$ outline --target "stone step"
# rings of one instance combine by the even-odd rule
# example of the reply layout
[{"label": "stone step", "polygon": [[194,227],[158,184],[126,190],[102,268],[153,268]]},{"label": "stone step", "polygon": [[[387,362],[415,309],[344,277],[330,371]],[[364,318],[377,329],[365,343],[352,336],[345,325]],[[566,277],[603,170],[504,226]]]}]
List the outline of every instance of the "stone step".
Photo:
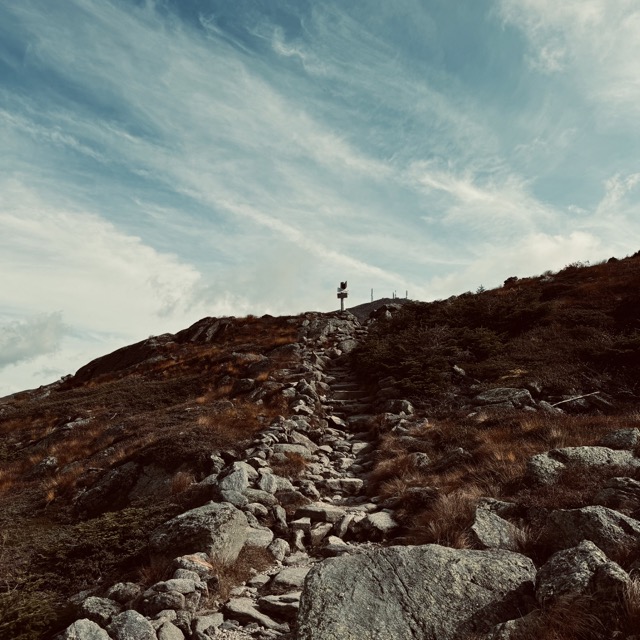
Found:
[{"label": "stone step", "polygon": [[370,421],[376,417],[372,414],[356,414],[349,416],[345,417],[345,421],[349,426],[350,428],[354,428],[361,427],[366,428],[370,426]]},{"label": "stone step", "polygon": [[339,400],[356,400],[365,399],[370,400],[371,396],[368,391],[363,391],[359,389],[345,390],[335,390],[333,388],[330,394],[330,401],[333,402]]},{"label": "stone step", "polygon": [[341,391],[360,390],[361,386],[355,382],[348,382],[344,382],[332,383],[330,386],[332,391]]},{"label": "stone step", "polygon": [[350,404],[345,404],[341,406],[334,406],[333,410],[333,414],[344,418],[347,416],[351,416],[356,414],[360,414],[367,410],[371,409],[370,403],[354,403]]}]

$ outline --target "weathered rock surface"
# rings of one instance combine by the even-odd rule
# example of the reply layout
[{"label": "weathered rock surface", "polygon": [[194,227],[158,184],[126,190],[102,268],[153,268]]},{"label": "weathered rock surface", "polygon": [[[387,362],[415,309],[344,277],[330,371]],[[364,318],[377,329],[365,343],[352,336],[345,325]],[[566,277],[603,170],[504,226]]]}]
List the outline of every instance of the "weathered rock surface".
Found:
[{"label": "weathered rock surface", "polygon": [[59,640],[110,640],[109,634],[96,623],[87,619],[79,619],[67,627],[59,636]]},{"label": "weathered rock surface", "polygon": [[518,551],[520,534],[519,530],[512,524],[486,508],[478,508],[475,515],[475,519],[470,531],[473,538],[477,545],[481,548],[507,549],[513,551]]},{"label": "weathered rock surface", "polygon": [[635,457],[631,451],[610,449],[606,447],[584,446],[556,449],[534,456],[528,461],[526,475],[530,481],[540,484],[552,484],[556,482],[561,472],[568,467],[579,467],[585,469],[621,467],[630,470],[640,469],[640,459]]},{"label": "weathered rock surface", "polygon": [[218,559],[231,562],[236,559],[247,538],[247,518],[243,513],[232,505],[227,503],[212,503],[186,512],[172,519],[154,531],[150,540],[151,548],[157,552],[170,552],[176,555],[197,552],[205,552]]},{"label": "weathered rock surface", "polygon": [[154,628],[146,618],[136,611],[132,610],[128,610],[115,617],[107,629],[110,636],[115,640],[158,640]]},{"label": "weathered rock surface", "polygon": [[[541,606],[548,606],[563,596],[573,596],[596,592],[605,593],[609,599],[619,598],[624,588],[629,582],[629,577],[620,566],[609,560],[603,552],[593,543],[585,540],[577,546],[557,552],[539,569],[536,580],[536,598]],[[615,582],[618,582],[618,589],[610,589]]]},{"label": "weathered rock surface", "polygon": [[496,624],[518,616],[530,606],[526,599],[532,597],[535,568],[529,558],[507,551],[481,551],[457,550],[434,545],[415,547],[389,547],[375,552],[330,559],[314,567],[308,575],[302,595],[298,620],[298,640],[361,640],[391,638],[452,640],[475,631],[487,631]]},{"label": "weathered rock surface", "polygon": [[589,506],[580,509],[562,510],[552,511],[548,516],[542,531],[542,536],[546,543],[552,548],[560,550],[579,545],[584,539],[592,542],[609,556],[613,555],[640,542],[640,522],[608,508],[600,506]]}]

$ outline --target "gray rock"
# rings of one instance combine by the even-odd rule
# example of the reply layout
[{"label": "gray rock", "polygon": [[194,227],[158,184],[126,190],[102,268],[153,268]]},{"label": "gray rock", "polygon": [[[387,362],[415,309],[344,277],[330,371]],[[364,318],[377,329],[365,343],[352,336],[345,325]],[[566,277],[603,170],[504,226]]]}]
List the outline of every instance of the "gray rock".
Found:
[{"label": "gray rock", "polygon": [[640,509],[640,482],[630,478],[622,478],[616,477],[608,480],[596,495],[593,500],[594,504],[602,505],[613,509],[634,511]]},{"label": "gray rock", "polygon": [[209,561],[208,556],[204,553],[194,553],[196,554],[187,555],[176,558],[173,562],[172,567],[174,571],[181,569],[191,571],[197,574],[203,581],[208,582],[216,577],[216,573],[214,568]]},{"label": "gray rock", "polygon": [[144,594],[137,606],[141,612],[150,617],[155,616],[161,612],[167,610],[173,610],[175,611],[187,609],[187,600],[184,594],[175,591],[161,592],[157,592],[152,589],[148,589]]},{"label": "gray rock", "polygon": [[128,610],[116,616],[108,627],[107,630],[113,640],[157,640],[155,632],[150,622],[143,616],[135,610]]},{"label": "gray rock", "polygon": [[398,527],[398,523],[393,518],[390,514],[384,511],[372,513],[367,514],[360,524],[361,530],[364,531],[366,539],[370,541],[380,541],[388,539]]},{"label": "gray rock", "polygon": [[352,352],[357,346],[357,341],[353,339],[346,339],[338,343],[337,347],[343,354],[347,354]]},{"label": "gray rock", "polygon": [[291,443],[301,445],[307,448],[311,453],[315,453],[318,449],[318,445],[317,445],[309,438],[303,434],[295,430],[290,433],[290,437]]},{"label": "gray rock", "polygon": [[518,542],[519,536],[519,530],[512,524],[494,513],[490,510],[485,508],[477,508],[475,515],[475,519],[470,532],[475,543],[481,548],[486,549],[490,548],[499,549],[506,549],[512,551],[519,551],[519,546]]},{"label": "gray rock", "polygon": [[570,466],[574,467],[578,466],[584,469],[588,469],[612,467],[622,467],[631,470],[640,469],[640,459],[636,458],[630,451],[622,450],[616,450],[604,447],[584,446],[556,449],[534,456],[527,462],[526,477],[529,481],[540,484],[553,484],[564,469]]},{"label": "gray rock", "polygon": [[90,515],[94,516],[109,510],[115,510],[125,505],[128,500],[129,492],[137,482],[140,472],[140,466],[132,461],[110,471],[97,483],[91,488],[78,496],[75,503],[78,509]]},{"label": "gray rock", "polygon": [[362,479],[347,477],[345,478],[336,478],[328,479],[325,483],[327,488],[332,491],[341,492],[351,495],[357,494],[362,488],[364,483]]},{"label": "gray rock", "polygon": [[219,497],[222,502],[228,503],[236,507],[241,508],[245,507],[249,502],[249,498],[243,493],[237,491],[231,490],[219,490]]},{"label": "gray rock", "polygon": [[296,518],[305,517],[309,517],[312,522],[328,522],[335,523],[342,519],[346,513],[345,509],[326,503],[320,502],[316,502],[311,504],[303,506],[297,509],[295,515]]},{"label": "gray rock", "polygon": [[413,452],[408,456],[410,461],[415,467],[419,471],[425,471],[429,469],[431,464],[431,460],[429,456],[425,453],[421,452]]},{"label": "gray rock", "polygon": [[280,538],[276,538],[267,548],[276,560],[281,561],[291,552],[290,546],[288,542]]},{"label": "gray rock", "polygon": [[533,593],[534,565],[528,558],[508,551],[499,550],[479,551],[450,549],[436,545],[415,547],[390,547],[375,551],[332,558],[314,566],[305,581],[298,618],[298,640],[370,640],[386,638],[436,638],[440,640],[454,640],[475,632],[486,632],[496,624],[518,616],[526,609],[526,597]]},{"label": "gray rock", "polygon": [[579,545],[584,539],[592,542],[608,555],[613,555],[629,546],[640,542],[640,522],[610,509],[600,506],[589,506],[580,509],[564,510],[555,510],[549,514],[541,533],[543,540],[553,549],[559,550]]},{"label": "gray rock", "polygon": [[273,577],[270,585],[273,591],[289,591],[303,588],[305,578],[309,572],[310,568],[309,566],[303,566],[299,567],[289,567],[282,570]]},{"label": "gray rock", "polygon": [[108,589],[107,594],[107,598],[115,601],[122,605],[125,605],[139,597],[142,593],[143,589],[138,584],[129,582],[117,583]]},{"label": "gray rock", "polygon": [[215,630],[223,623],[224,619],[223,614],[219,613],[212,613],[214,614],[199,615],[194,618],[191,627],[194,634],[202,634],[205,636],[215,637]]},{"label": "gray rock", "polygon": [[629,428],[610,432],[601,438],[598,443],[599,446],[606,447],[613,449],[626,449],[633,450],[640,442],[640,429],[636,428]]},{"label": "gray rock", "polygon": [[235,562],[246,539],[247,518],[243,513],[228,503],[212,503],[186,512],[174,518],[155,530],[150,537],[150,544],[153,550],[160,553],[182,554],[201,551],[207,553],[212,557],[228,562]]},{"label": "gray rock", "polygon": [[[539,569],[536,580],[536,599],[541,606],[548,606],[563,596],[576,596],[599,591],[609,591],[608,599],[620,598],[630,579],[621,567],[608,559],[604,553],[593,543],[585,540],[581,542],[578,546],[557,552]],[[602,589],[598,583],[606,576],[607,589]],[[618,588],[608,589],[617,582]]]},{"label": "gray rock", "polygon": [[287,444],[280,443],[272,445],[272,450],[275,455],[286,456],[286,454],[298,454],[306,459],[310,459],[314,456],[309,449],[305,446],[300,444]]},{"label": "gray rock", "polygon": [[519,408],[521,407],[533,405],[533,399],[530,393],[527,389],[515,388],[495,388],[479,394],[473,399],[473,403],[480,406],[493,405],[503,403],[507,403],[513,407]]},{"label": "gray rock", "polygon": [[192,579],[182,578],[173,578],[168,580],[159,582],[153,585],[154,590],[161,593],[173,591],[186,595],[198,591],[202,591],[206,589],[206,585],[198,579],[197,582]]},{"label": "gray rock", "polygon": [[90,620],[98,624],[102,627],[106,627],[111,621],[113,617],[121,612],[122,608],[118,603],[111,599],[92,596],[83,601],[79,608],[79,613],[82,617]]},{"label": "gray rock", "polygon": [[162,625],[156,632],[157,640],[185,640],[185,636],[183,632],[175,625],[170,621],[165,621]]},{"label": "gray rock", "polygon": [[218,481],[218,487],[221,493],[232,491],[242,494],[249,486],[249,477],[246,468],[242,467],[237,468],[224,478]]},{"label": "gray rock", "polygon": [[109,634],[96,623],[87,619],[80,619],[68,626],[59,636],[59,640],[110,640]]},{"label": "gray rock", "polygon": [[258,600],[258,605],[261,610],[278,618],[293,621],[296,619],[299,607],[301,591],[294,592],[278,595],[270,595],[262,597]]},{"label": "gray rock", "polygon": [[309,536],[310,542],[312,546],[317,546],[329,533],[333,528],[335,526],[330,523],[315,523],[311,528],[309,532]]},{"label": "gray rock", "polygon": [[258,528],[248,527],[247,530],[246,546],[256,548],[265,549],[269,547],[274,538],[274,533],[267,527]]},{"label": "gray rock", "polygon": [[268,616],[255,608],[253,601],[249,598],[232,598],[225,606],[225,611],[227,615],[243,623],[248,623],[255,622],[268,629],[272,629],[283,633],[289,631],[289,625],[278,623]]},{"label": "gray rock", "polygon": [[264,506],[269,507],[274,506],[278,503],[277,499],[272,493],[258,489],[252,489],[250,488],[246,490],[244,495],[246,496],[247,500],[253,503],[258,503]]}]

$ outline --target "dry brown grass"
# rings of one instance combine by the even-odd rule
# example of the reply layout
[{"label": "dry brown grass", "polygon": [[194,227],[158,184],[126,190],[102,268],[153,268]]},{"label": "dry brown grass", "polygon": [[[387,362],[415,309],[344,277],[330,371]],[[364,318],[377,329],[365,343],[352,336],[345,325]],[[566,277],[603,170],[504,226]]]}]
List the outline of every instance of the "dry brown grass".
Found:
[{"label": "dry brown grass", "polygon": [[603,621],[597,616],[593,614],[594,602],[591,596],[560,597],[548,608],[541,611],[528,633],[522,636],[521,640],[598,640],[605,637],[605,628],[610,627],[611,621]]},{"label": "dry brown grass", "polygon": [[464,489],[460,489],[448,494],[440,495],[413,521],[413,525],[409,532],[409,540],[415,544],[423,544],[434,543],[460,549],[471,548],[472,544],[467,531],[473,523],[477,503],[483,492],[478,486],[470,485]]},{"label": "dry brown grass", "polygon": [[[629,475],[629,470],[613,469],[586,473],[569,468],[556,485],[540,489],[526,486],[522,481],[527,461],[533,456],[554,447],[593,445],[609,431],[638,425],[638,415],[633,413],[622,416],[580,416],[537,414],[514,412],[490,417],[480,422],[462,415],[419,425],[410,431],[410,438],[392,433],[382,434],[377,452],[378,460],[369,477],[369,493],[393,501],[399,519],[408,527],[412,540],[427,541],[444,540],[453,545],[466,546],[470,496],[483,496],[512,500],[524,507],[576,508],[587,505],[604,481],[615,475]],[[469,453],[468,457],[443,468],[438,462],[460,447]],[[416,468],[413,451],[423,451],[431,460],[433,465]],[[419,488],[428,488],[441,495],[435,503],[430,503],[430,492],[418,492]],[[536,539],[536,533],[532,530],[527,538]],[[442,525],[434,522],[442,517]]]},{"label": "dry brown grass", "polygon": [[138,583],[145,588],[147,588],[156,583],[170,578],[172,574],[171,570],[173,559],[167,557],[154,555],[150,557],[149,561],[138,568],[136,574]]},{"label": "dry brown grass", "polygon": [[273,462],[271,465],[273,472],[277,475],[290,479],[299,477],[304,471],[307,468],[308,462],[304,456],[295,452],[285,452],[284,457],[287,461],[279,462]]},{"label": "dry brown grass", "polygon": [[625,611],[627,616],[628,628],[636,631],[640,629],[640,577],[632,577],[625,591],[624,598]]},{"label": "dry brown grass", "polygon": [[211,594],[211,605],[227,600],[232,589],[242,584],[252,577],[256,572],[260,572],[273,565],[273,556],[265,549],[254,547],[244,547],[236,561],[230,563],[226,563],[214,558],[208,559],[218,577],[219,584],[217,593]]},{"label": "dry brown grass", "polygon": [[171,495],[176,495],[188,489],[191,485],[195,483],[196,479],[193,473],[184,471],[178,471],[172,476],[170,489]]}]

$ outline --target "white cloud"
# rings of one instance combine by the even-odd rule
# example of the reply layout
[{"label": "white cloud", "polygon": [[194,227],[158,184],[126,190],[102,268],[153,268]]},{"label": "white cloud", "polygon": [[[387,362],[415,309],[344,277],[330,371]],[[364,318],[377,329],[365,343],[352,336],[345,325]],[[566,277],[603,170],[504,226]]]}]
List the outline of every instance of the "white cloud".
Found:
[{"label": "white cloud", "polygon": [[531,43],[533,66],[548,72],[572,71],[577,86],[611,116],[623,118],[626,123],[640,114],[640,77],[637,70],[637,62],[640,58],[640,7],[635,0],[566,0],[560,3],[553,0],[497,0],[504,21],[522,29]]},{"label": "white cloud", "polygon": [[0,321],[0,369],[9,365],[32,360],[38,356],[52,353],[58,349],[65,330],[60,313],[56,312],[17,321]]},{"label": "white cloud", "polygon": [[573,262],[584,261],[586,256],[591,256],[594,261],[606,257],[606,250],[598,237],[590,233],[579,231],[573,231],[566,235],[552,235],[540,232],[531,233],[523,236],[509,246],[500,246],[498,250],[491,243],[480,243],[476,249],[476,257],[463,269],[445,276],[432,279],[429,283],[429,289],[435,297],[448,297],[452,291],[476,290],[480,285],[490,288],[500,286],[505,279],[512,276],[531,276],[549,270],[558,270]]},{"label": "white cloud", "polygon": [[[435,168],[428,163],[416,163],[412,169],[413,179],[428,193],[440,193],[447,197],[443,202],[444,222],[451,224],[467,223],[478,229],[484,229],[495,235],[498,231],[510,233],[515,227],[520,234],[524,230],[543,226],[555,218],[553,209],[532,196],[525,181],[519,176],[512,174],[499,175],[481,180],[470,171],[457,172],[450,169],[446,170]],[[500,231],[496,227],[496,223],[500,223]]]}]

